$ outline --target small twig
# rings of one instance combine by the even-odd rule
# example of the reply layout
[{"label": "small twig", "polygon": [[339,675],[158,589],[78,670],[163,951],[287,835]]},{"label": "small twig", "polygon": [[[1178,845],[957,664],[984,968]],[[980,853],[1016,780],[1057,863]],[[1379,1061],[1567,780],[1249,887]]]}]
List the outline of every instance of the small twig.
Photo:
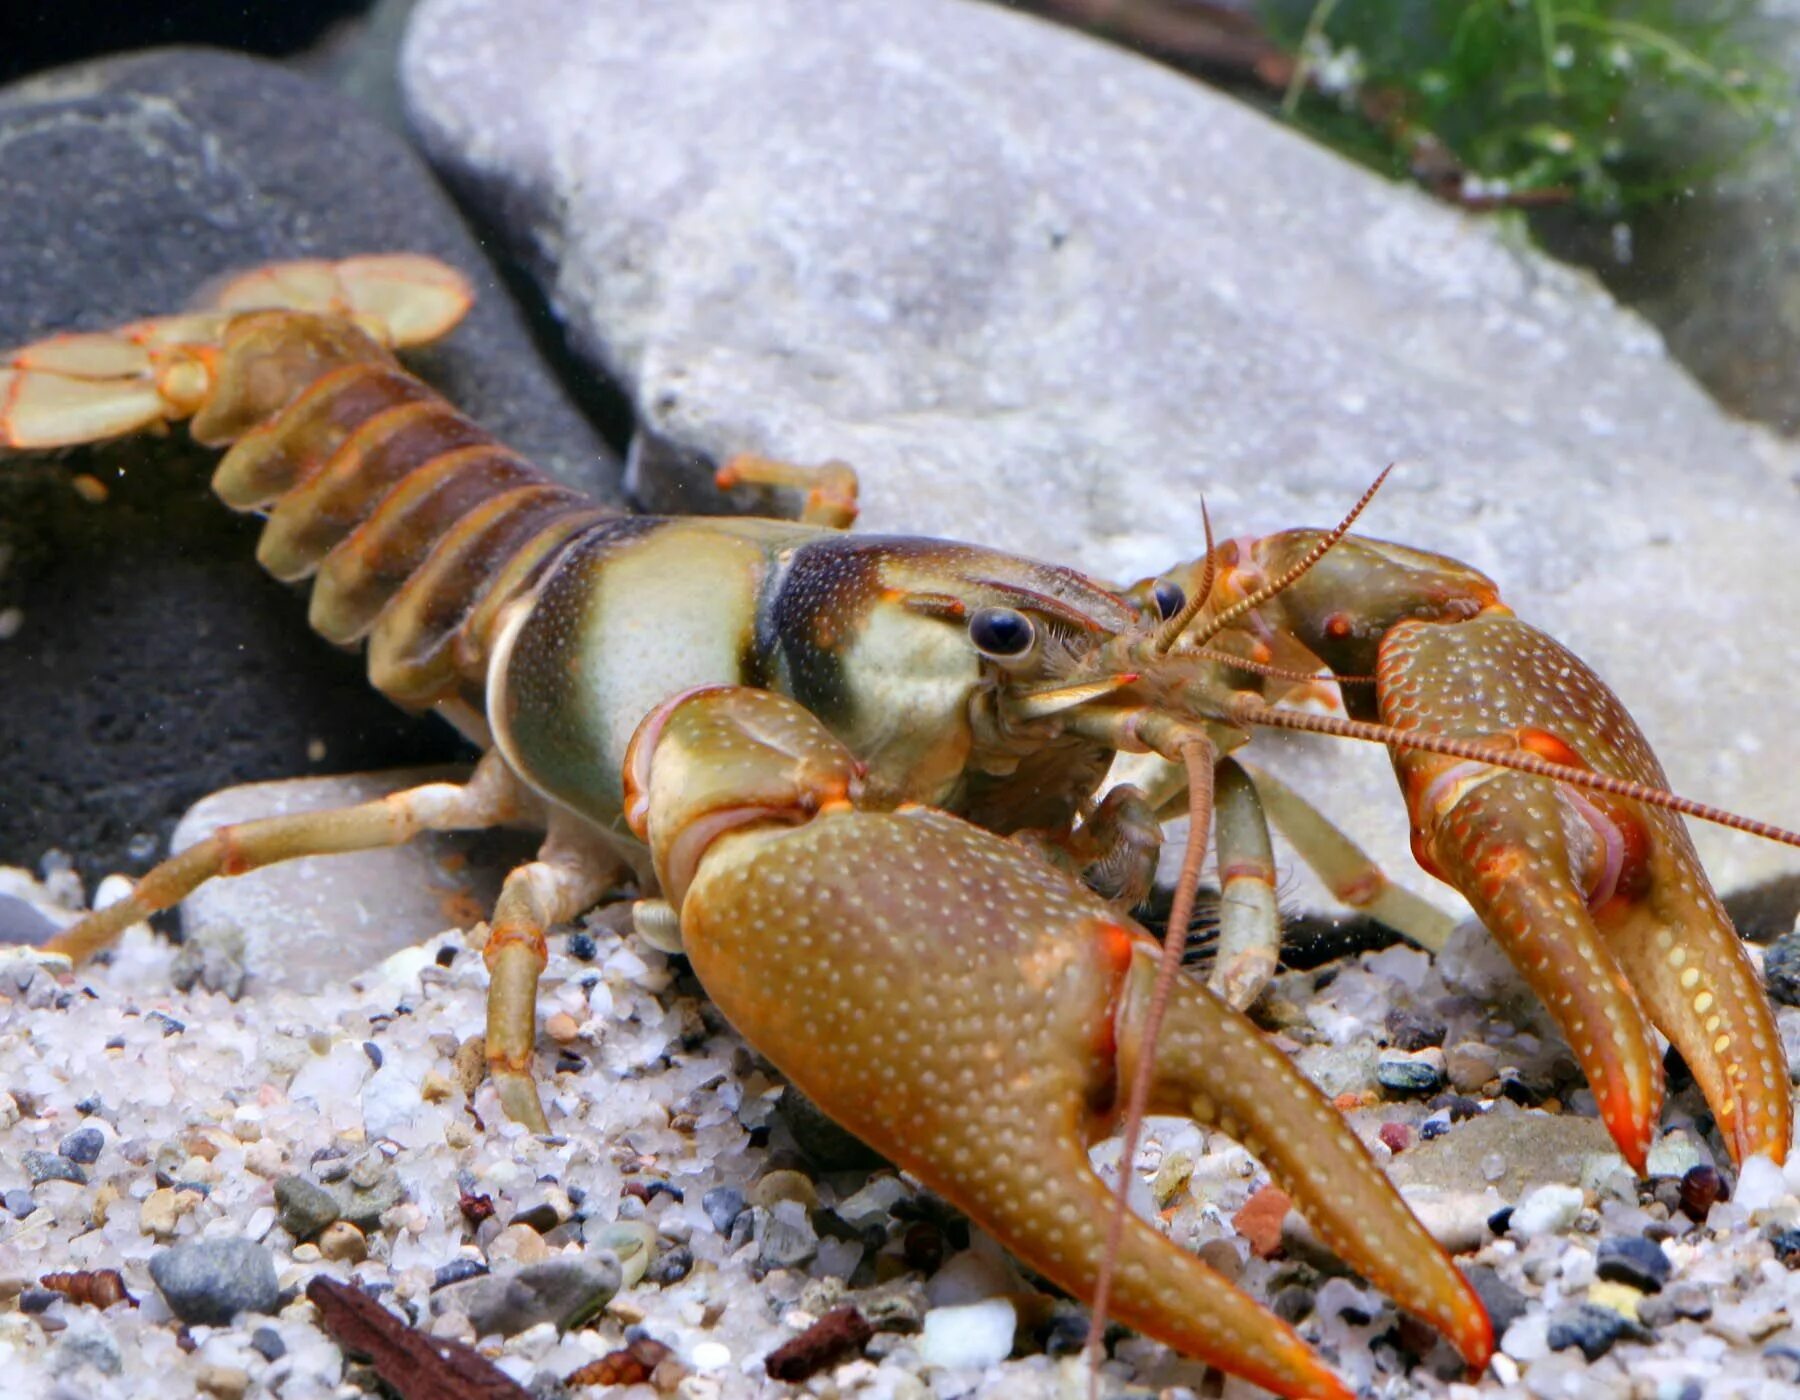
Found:
[{"label": "small twig", "polygon": [[324,1329],[346,1352],[369,1360],[378,1376],[404,1400],[531,1400],[531,1395],[473,1348],[453,1339],[433,1337],[401,1321],[363,1290],[320,1276],[308,1283],[305,1294],[319,1311]]}]

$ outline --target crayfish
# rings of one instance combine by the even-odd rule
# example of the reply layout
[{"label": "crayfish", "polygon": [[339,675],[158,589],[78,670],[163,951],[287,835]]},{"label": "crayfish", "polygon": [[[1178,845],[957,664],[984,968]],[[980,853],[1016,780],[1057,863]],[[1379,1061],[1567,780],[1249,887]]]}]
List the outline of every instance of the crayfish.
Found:
[{"label": "crayfish", "polygon": [[[1089,1144],[1151,1111],[1183,1114],[1242,1140],[1347,1261],[1483,1366],[1494,1343],[1483,1307],[1331,1105],[1240,1013],[1271,975],[1278,932],[1265,807],[1314,863],[1402,933],[1434,943],[1432,916],[1346,857],[1304,802],[1231,758],[1258,727],[1311,728],[1389,746],[1422,864],[1469,899],[1562,1027],[1624,1157],[1641,1171],[1664,1093],[1657,1029],[1686,1057],[1734,1157],[1786,1155],[1791,1129],[1787,1068],[1769,1002],[1676,817],[1682,812],[1799,845],[1800,836],[1671,796],[1650,749],[1619,702],[1580,660],[1510,612],[1489,579],[1449,558],[1330,528],[1231,541],[1128,589],[972,544],[848,534],[854,475],[745,458],[724,475],[805,493],[798,519],[647,517],[614,513],[551,481],[401,369],[392,351],[447,333],[471,301],[455,271],[418,256],[275,265],[234,279],[195,312],[36,343],[0,360],[0,446],[31,452],[190,420],[195,439],[228,448],[212,484],[226,505],[266,516],[257,557],[280,580],[311,580],[310,624],[332,643],[366,647],[371,682],[402,707],[439,712],[486,752],[466,783],[432,783],[357,806],[230,826],[151,870],[127,898],[85,918],[49,946],[78,959],[208,879],[299,856],[400,844],[418,832],[532,823],[548,833],[537,859],[509,874],[484,939],[491,979],[486,1055],[506,1112],[537,1130],[547,1127],[532,1078],[536,989],[550,928],[583,913],[626,871],[646,893],[645,925],[673,925],[698,977],[733,1025],[832,1117],[965,1211],[1049,1279],[1172,1345],[1290,1396],[1349,1394],[1290,1327],[1115,1202],[1088,1162]],[[1128,912],[1150,888],[1164,818],[1192,817],[1170,945],[1183,933],[1209,833],[1233,916],[1213,991],[1186,977]],[[1340,714],[1291,703],[1329,680],[1342,690]],[[1119,754],[1138,755],[1132,784],[1105,785]]]}]

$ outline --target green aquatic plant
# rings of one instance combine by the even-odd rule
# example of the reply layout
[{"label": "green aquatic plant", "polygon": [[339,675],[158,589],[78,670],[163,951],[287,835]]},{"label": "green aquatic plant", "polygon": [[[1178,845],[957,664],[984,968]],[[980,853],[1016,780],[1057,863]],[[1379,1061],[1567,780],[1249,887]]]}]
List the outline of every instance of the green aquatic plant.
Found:
[{"label": "green aquatic plant", "polygon": [[1701,181],[1778,128],[1787,119],[1787,83],[1760,48],[1754,0],[1258,0],[1269,35],[1294,58],[1282,108],[1293,120],[1325,139],[1398,174],[1410,174],[1449,196],[1476,204],[1570,203],[1606,215]]}]

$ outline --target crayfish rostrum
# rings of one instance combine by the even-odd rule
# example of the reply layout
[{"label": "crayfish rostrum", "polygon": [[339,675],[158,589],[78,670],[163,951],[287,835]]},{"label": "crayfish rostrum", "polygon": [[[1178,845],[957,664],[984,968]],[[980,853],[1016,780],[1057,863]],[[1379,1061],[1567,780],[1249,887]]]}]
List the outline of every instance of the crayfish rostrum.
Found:
[{"label": "crayfish rostrum", "polygon": [[[852,473],[735,459],[722,476],[801,490],[798,519],[651,517],[616,514],[551,481],[404,371],[392,351],[448,332],[470,303],[462,278],[433,260],[405,255],[276,265],[234,279],[195,312],[32,344],[0,360],[0,447],[31,452],[189,419],[196,440],[229,448],[213,481],[226,505],[267,516],[258,558],[278,579],[311,581],[310,623],[333,643],[366,646],[371,682],[403,707],[438,711],[486,751],[467,783],[433,783],[358,806],[231,826],[150,871],[130,896],[60,934],[51,947],[79,959],[207,879],[298,856],[398,844],[418,832],[532,823],[548,832],[537,859],[508,876],[484,941],[491,982],[486,1055],[508,1113],[546,1127],[532,1077],[536,987],[550,927],[579,915],[629,870],[732,1024],[834,1118],[962,1208],[1045,1275],[1169,1343],[1288,1395],[1348,1394],[1290,1328],[1144,1223],[1113,1216],[1087,1147],[1148,1109],[1216,1124],[1258,1154],[1337,1253],[1482,1365],[1494,1342],[1484,1309],[1330,1104],[1240,1013],[1269,979],[1279,934],[1265,808],[1336,885],[1418,942],[1440,937],[1434,917],[1344,854],[1303,801],[1232,758],[1258,727],[1312,728],[1388,745],[1423,863],[1470,900],[1562,1026],[1624,1157],[1641,1170],[1662,1101],[1658,1029],[1686,1056],[1734,1156],[1785,1156],[1791,1131],[1787,1071],[1771,1008],[1676,815],[1681,811],[1798,844],[1794,835],[1671,796],[1648,746],[1618,701],[1581,661],[1508,611],[1490,580],[1449,558],[1349,535],[1348,524],[1228,542],[1129,589],[971,544],[843,533],[855,509]],[[1211,832],[1231,915],[1213,991],[1180,975],[1129,913],[1149,888],[1164,817],[1194,817],[1178,908]],[[1338,714],[1292,703],[1329,680],[1342,687]],[[1119,753],[1137,754],[1134,783],[1105,785]]]}]

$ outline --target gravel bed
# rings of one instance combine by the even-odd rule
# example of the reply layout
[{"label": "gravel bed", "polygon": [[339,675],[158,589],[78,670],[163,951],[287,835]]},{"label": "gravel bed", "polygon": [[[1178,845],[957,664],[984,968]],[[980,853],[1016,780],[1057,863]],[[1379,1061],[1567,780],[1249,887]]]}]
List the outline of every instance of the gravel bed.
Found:
[{"label": "gravel bed", "polygon": [[[175,946],[136,928],[107,961],[68,973],[22,950],[0,959],[0,1375],[22,1396],[276,1395],[293,1400],[362,1394],[374,1381],[326,1336],[304,1289],[316,1275],[357,1282],[409,1322],[477,1347],[535,1396],[603,1394],[571,1378],[605,1357],[637,1357],[637,1396],[1031,1397],[1081,1393],[1082,1312],[1026,1276],[952,1211],[889,1169],[823,1167],[797,1150],[782,1084],[722,1025],[681,963],[598,921],[554,942],[541,998],[546,1101],[556,1135],[536,1139],[505,1120],[477,1069],[486,975],[460,933],[448,932],[328,992],[223,995],[184,975]],[[1568,1057],[1479,930],[1465,929],[1439,964],[1400,948],[1280,979],[1258,1016],[1340,1104],[1442,1238],[1452,1239],[1504,1331],[1501,1356],[1478,1383],[1465,1380],[1447,1348],[1331,1263],[1237,1145],[1177,1120],[1155,1120],[1139,1160],[1139,1208],[1159,1214],[1174,1238],[1274,1305],[1365,1395],[1705,1397],[1773,1393],[1800,1379],[1800,1174],[1759,1161],[1729,1172],[1691,1088],[1674,1093],[1648,1181],[1635,1180],[1607,1144]],[[1111,1393],[1240,1397],[1255,1392],[1121,1332],[1105,1369]],[[868,1323],[808,1380],[770,1380],[766,1358],[845,1303]],[[0,894],[65,924],[71,882],[0,870]],[[46,1275],[115,1269],[135,1303],[57,1293]],[[1782,1008],[1784,1034],[1800,1033],[1800,1011]]]}]

